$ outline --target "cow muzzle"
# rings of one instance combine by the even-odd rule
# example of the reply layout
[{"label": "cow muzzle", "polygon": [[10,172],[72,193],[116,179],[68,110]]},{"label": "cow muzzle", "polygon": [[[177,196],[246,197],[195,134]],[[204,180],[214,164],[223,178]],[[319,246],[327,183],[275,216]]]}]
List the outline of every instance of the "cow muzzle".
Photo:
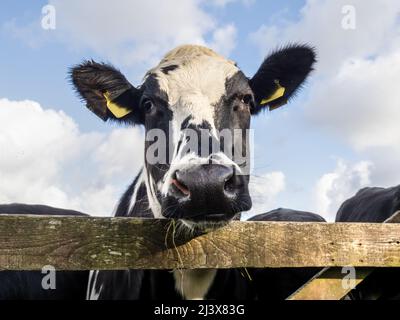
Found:
[{"label": "cow muzzle", "polygon": [[203,164],[193,166],[177,171],[173,174],[167,195],[162,203],[163,211],[163,215],[168,218],[184,219],[196,222],[215,222],[228,221],[234,218],[237,213],[250,210],[251,206],[251,201],[248,189],[248,176],[238,175],[233,167],[219,164]]}]

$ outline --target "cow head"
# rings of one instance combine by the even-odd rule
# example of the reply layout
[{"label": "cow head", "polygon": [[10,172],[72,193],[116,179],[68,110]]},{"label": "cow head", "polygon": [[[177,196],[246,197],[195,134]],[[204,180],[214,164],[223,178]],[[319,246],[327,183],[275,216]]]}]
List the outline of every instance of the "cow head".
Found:
[{"label": "cow head", "polygon": [[146,156],[144,174],[150,206],[155,217],[180,218],[191,224],[198,222],[227,222],[238,214],[251,208],[251,201],[248,190],[249,176],[249,139],[250,117],[267,108],[274,109],[286,103],[301,85],[309,74],[315,61],[314,50],[304,45],[291,45],[273,53],[266,59],[252,78],[246,77],[236,64],[211,50],[200,46],[185,46],[179,47],[167,54],[156,67],[148,71],[142,84],[135,88],[121,73],[110,65],[88,61],[71,69],[72,82],[89,109],[105,121],[109,119],[130,124],[144,125],[146,134],[145,152]]}]

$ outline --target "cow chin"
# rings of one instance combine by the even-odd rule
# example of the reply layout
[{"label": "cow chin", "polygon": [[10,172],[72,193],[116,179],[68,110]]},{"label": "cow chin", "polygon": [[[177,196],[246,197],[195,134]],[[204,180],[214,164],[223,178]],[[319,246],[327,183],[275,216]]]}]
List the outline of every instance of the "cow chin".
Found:
[{"label": "cow chin", "polygon": [[203,216],[184,219],[179,220],[183,227],[195,232],[209,232],[228,225],[232,221],[240,219],[240,213],[236,213],[234,214],[212,214]]},{"label": "cow chin", "polygon": [[201,232],[209,232],[225,226],[229,224],[231,221],[236,220],[235,217],[237,217],[237,221],[240,217],[240,214],[237,214],[229,220],[215,221],[198,221],[182,219],[181,221],[183,226],[189,229],[189,230]]},{"label": "cow chin", "polygon": [[165,197],[162,202],[162,210],[164,218],[175,219],[179,219],[184,226],[192,230],[206,231],[218,228],[226,225],[231,221],[240,219],[240,214],[251,209],[251,199],[249,195],[243,195],[238,199],[234,199],[230,202],[217,201],[219,199],[211,200],[204,206],[190,202],[186,203],[181,203],[172,197]]}]

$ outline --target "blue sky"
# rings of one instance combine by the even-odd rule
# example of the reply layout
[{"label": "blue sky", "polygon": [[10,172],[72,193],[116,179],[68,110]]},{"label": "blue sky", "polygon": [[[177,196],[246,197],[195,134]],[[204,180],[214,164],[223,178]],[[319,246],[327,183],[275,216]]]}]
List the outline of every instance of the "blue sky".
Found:
[{"label": "blue sky", "polygon": [[[334,3],[322,0],[296,1],[227,0],[186,0],[187,20],[180,16],[167,19],[181,0],[164,1],[173,9],[165,14],[165,22],[151,19],[159,8],[150,9],[140,1],[113,1],[114,6],[123,8],[118,22],[108,11],[113,12],[106,1],[98,1],[94,7],[91,1],[49,1],[56,8],[57,26],[55,30],[43,30],[40,25],[42,8],[48,1],[18,1],[5,0],[0,3],[0,97],[4,110],[14,107],[13,112],[4,113],[15,118],[0,118],[0,202],[44,202],[104,214],[111,209],[139,166],[141,157],[140,130],[135,129],[135,147],[121,140],[128,136],[129,129],[103,123],[88,111],[77,98],[67,80],[68,68],[86,58],[111,62],[121,69],[134,84],[138,84],[144,71],[172,47],[167,46],[190,41],[200,42],[221,50],[235,60],[249,77],[255,72],[266,54],[278,46],[290,42],[306,42],[316,47],[319,57],[315,72],[305,88],[292,103],[274,112],[266,112],[252,121],[255,132],[254,196],[256,213],[280,207],[316,211],[331,219],[341,201],[366,185],[398,185],[399,175],[389,170],[392,163],[382,156],[383,151],[400,158],[396,134],[400,134],[392,120],[399,116],[394,105],[400,98],[395,94],[389,102],[384,90],[379,91],[379,86],[389,88],[384,79],[390,78],[392,86],[396,81],[399,46],[395,45],[399,28],[399,5],[394,1],[338,1]],[[53,116],[60,120],[60,136],[66,147],[48,154],[49,167],[55,169],[46,179],[32,173],[40,167],[29,165],[39,157],[31,149],[46,132],[44,128]],[[46,119],[37,131],[27,129],[33,142],[17,137],[21,118],[29,125],[31,120],[24,111],[33,106],[23,100],[37,102],[46,113],[37,116]],[[35,190],[21,193],[7,187],[9,167],[14,151],[32,154],[13,169],[25,174],[17,179],[22,189],[28,185],[35,186]],[[343,29],[342,20],[345,15],[342,11],[345,5],[353,5],[357,20],[355,30]],[[104,195],[104,200],[89,206],[83,196],[91,190],[93,195]],[[173,30],[192,29],[190,34],[177,39],[165,26]],[[135,23],[142,15],[148,15],[150,31]],[[364,88],[378,90],[370,100]],[[49,195],[41,197],[37,189],[44,187]],[[37,150],[53,150],[43,143]],[[21,109],[16,108],[12,102],[21,102]],[[371,137],[373,129],[380,131]],[[66,155],[61,160],[56,153]],[[100,11],[93,16],[91,9]],[[1,127],[1,120],[9,125]],[[123,26],[124,32],[117,31]],[[381,104],[377,109],[376,100]],[[64,113],[51,113],[60,110]]]},{"label": "blue sky", "polygon": [[[109,57],[103,56],[97,52],[84,47],[73,48],[59,41],[57,31],[40,31],[41,9],[49,2],[37,0],[26,2],[7,0],[1,3],[0,21],[4,24],[0,35],[2,45],[0,66],[3,74],[8,76],[0,78],[0,95],[12,99],[31,99],[39,102],[46,107],[51,107],[63,109],[78,122],[82,130],[106,130],[104,126],[85,110],[81,108],[66,79],[68,68],[86,58],[95,58],[108,61]],[[273,1],[264,2],[260,1],[247,5],[240,2],[234,2],[223,7],[211,5],[205,1],[204,8],[213,15],[218,22],[222,24],[234,22],[237,28],[239,45],[232,51],[231,58],[239,62],[242,68],[250,74],[256,71],[263,56],[258,52],[254,54],[255,47],[249,43],[247,37],[250,32],[257,30],[261,23],[273,21],[275,15],[281,12],[289,12],[289,17],[296,18],[297,10],[302,7],[303,1],[281,1],[279,4]],[[35,35],[35,31],[45,34],[46,40],[37,39],[38,44],[33,46],[29,45],[28,41],[11,32],[4,25],[13,22],[21,28],[32,25],[32,33],[26,35],[41,38],[43,35]],[[136,65],[128,66],[118,65],[124,72],[133,74],[132,81],[139,82],[142,75]],[[210,38],[211,34],[206,34],[206,39]]]}]

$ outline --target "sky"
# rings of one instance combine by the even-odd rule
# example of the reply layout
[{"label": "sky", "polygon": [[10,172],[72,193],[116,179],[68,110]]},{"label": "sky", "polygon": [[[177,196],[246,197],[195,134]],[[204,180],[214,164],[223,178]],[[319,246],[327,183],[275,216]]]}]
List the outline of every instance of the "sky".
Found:
[{"label": "sky", "polygon": [[[77,97],[67,79],[68,68],[88,58],[112,63],[120,69],[133,84],[139,84],[146,70],[154,66],[167,51],[180,44],[192,43],[205,45],[236,61],[248,77],[253,75],[269,52],[288,43],[306,43],[314,46],[318,54],[318,62],[312,75],[303,89],[291,103],[273,112],[265,112],[252,119],[254,134],[254,166],[250,185],[254,206],[248,216],[281,207],[316,212],[332,222],[341,203],[365,186],[392,186],[400,184],[400,173],[397,169],[400,158],[400,2],[396,0],[285,0],[281,1],[247,0],[116,0],[111,3],[105,0],[76,0],[22,1],[2,0],[0,6],[0,203],[24,202],[44,204],[84,211],[93,215],[111,216],[119,198],[138,171],[143,161],[143,132],[140,127],[128,128],[102,122],[86,109]],[[55,9],[55,28],[42,28],[48,4]]]}]

